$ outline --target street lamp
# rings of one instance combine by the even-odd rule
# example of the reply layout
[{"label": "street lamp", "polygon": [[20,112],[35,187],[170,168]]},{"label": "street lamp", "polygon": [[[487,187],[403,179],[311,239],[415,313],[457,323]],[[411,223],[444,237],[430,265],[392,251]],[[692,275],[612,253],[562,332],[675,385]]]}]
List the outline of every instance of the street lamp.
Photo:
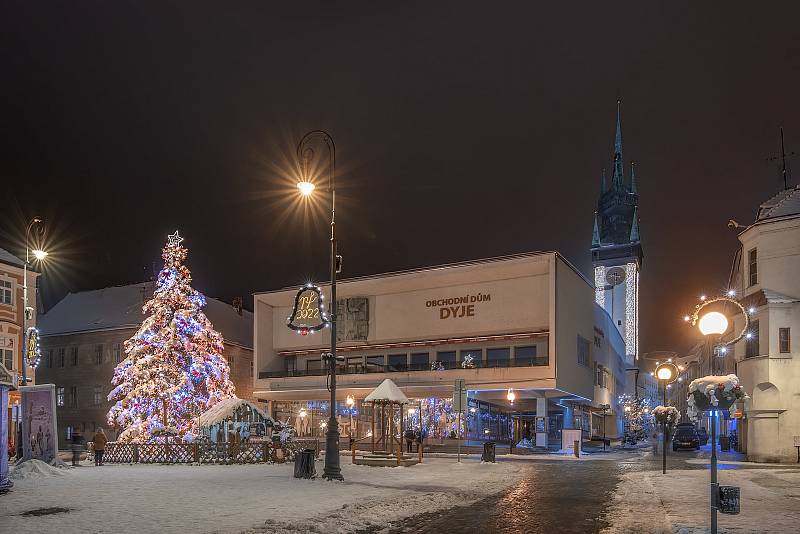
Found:
[{"label": "street lamp", "polygon": [[314,154],[311,144],[315,141],[322,141],[327,148],[329,159],[329,172],[328,187],[331,197],[330,250],[330,273],[331,279],[330,302],[330,327],[331,333],[330,352],[327,356],[329,365],[330,417],[327,426],[325,463],[322,477],[328,480],[343,480],[340,467],[339,448],[339,432],[336,417],[336,372],[337,358],[336,351],[337,335],[336,331],[337,321],[336,278],[341,259],[337,254],[335,227],[335,144],[330,134],[321,130],[314,130],[304,135],[297,147],[297,157],[301,166],[301,179],[297,185],[300,194],[309,198],[316,188],[307,173],[307,164]]},{"label": "street lamp", "polygon": [[[663,406],[666,407],[667,403],[667,389],[668,385],[675,381],[679,375],[678,367],[670,361],[658,364],[655,370],[655,375],[663,387]],[[663,434],[662,469],[662,474],[666,474],[666,453],[668,442],[667,419],[665,418],[662,424]]]},{"label": "street lamp", "polygon": [[347,403],[350,419],[350,429],[349,431],[351,444],[354,436],[353,421],[353,408],[355,403],[355,399],[352,395],[348,395],[346,399],[346,405]]},{"label": "street lamp", "polygon": [[[48,256],[47,252],[38,247],[32,250],[30,240],[32,230],[36,227],[39,235],[39,244],[41,247],[41,241],[44,235],[44,225],[43,220],[36,215],[27,226],[25,238],[26,256],[23,271],[23,330],[27,339],[28,334],[27,323],[29,315],[33,318],[32,308],[29,312],[28,301],[27,270],[28,265],[31,261],[31,254],[33,254],[34,259],[40,262],[44,260]],[[27,385],[28,381],[27,372],[28,363],[27,352],[27,347],[28,341],[26,338],[22,353],[22,372],[21,379],[22,385]]]}]

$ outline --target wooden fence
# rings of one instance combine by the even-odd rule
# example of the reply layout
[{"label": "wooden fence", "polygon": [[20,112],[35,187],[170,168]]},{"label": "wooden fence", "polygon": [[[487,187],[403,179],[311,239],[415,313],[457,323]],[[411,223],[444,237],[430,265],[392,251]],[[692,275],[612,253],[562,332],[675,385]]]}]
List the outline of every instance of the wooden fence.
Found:
[{"label": "wooden fence", "polygon": [[314,449],[315,455],[319,454],[318,442],[314,440],[296,440],[276,447],[273,443],[263,442],[232,445],[228,443],[134,443],[108,442],[102,460],[108,463],[186,463],[233,464],[280,463],[293,460],[297,450],[308,448]]}]

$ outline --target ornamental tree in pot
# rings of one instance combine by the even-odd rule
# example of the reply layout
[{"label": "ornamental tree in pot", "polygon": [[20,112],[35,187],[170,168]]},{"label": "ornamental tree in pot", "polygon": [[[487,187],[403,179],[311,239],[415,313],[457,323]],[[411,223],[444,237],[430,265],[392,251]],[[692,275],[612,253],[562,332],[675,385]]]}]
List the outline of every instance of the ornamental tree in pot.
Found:
[{"label": "ornamental tree in pot", "polygon": [[663,406],[658,406],[653,409],[652,413],[657,423],[671,426],[678,422],[680,415],[676,407],[670,406],[667,407]]},{"label": "ornamental tree in pot", "polygon": [[687,405],[690,418],[695,419],[699,417],[700,412],[712,410],[723,410],[728,409],[738,400],[750,399],[739,383],[738,377],[733,373],[726,376],[708,376],[696,379],[689,383]]}]

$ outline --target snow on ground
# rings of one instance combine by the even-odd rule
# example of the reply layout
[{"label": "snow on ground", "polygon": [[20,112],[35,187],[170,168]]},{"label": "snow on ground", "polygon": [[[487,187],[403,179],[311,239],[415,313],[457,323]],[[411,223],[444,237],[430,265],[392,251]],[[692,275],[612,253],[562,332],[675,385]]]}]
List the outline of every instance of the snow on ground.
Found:
[{"label": "snow on ground", "polygon": [[[16,533],[129,532],[351,532],[367,529],[376,531],[392,522],[413,515],[466,504],[502,490],[524,475],[528,467],[514,461],[485,464],[472,460],[458,462],[449,458],[429,458],[422,464],[410,467],[386,468],[353,465],[343,456],[342,467],[345,482],[329,482],[321,479],[301,480],[293,478],[293,464],[216,466],[212,465],[107,465],[100,467],[86,465],[66,470],[63,476],[26,477],[16,481],[12,492],[0,497],[0,531]],[[20,516],[26,511],[50,507],[70,508],[70,512],[38,516]],[[323,464],[316,462],[317,473],[321,476]]]},{"label": "snow on ground", "polygon": [[[640,532],[689,534],[710,532],[710,470],[669,470],[665,476],[659,471],[625,473],[615,492],[614,501],[606,518],[612,526],[605,530],[603,534]],[[721,485],[741,486],[741,513],[737,515],[718,514],[719,532],[784,533],[797,532],[800,524],[800,469],[777,467],[773,469],[748,469],[741,466],[742,462],[721,462],[718,477]]]}]

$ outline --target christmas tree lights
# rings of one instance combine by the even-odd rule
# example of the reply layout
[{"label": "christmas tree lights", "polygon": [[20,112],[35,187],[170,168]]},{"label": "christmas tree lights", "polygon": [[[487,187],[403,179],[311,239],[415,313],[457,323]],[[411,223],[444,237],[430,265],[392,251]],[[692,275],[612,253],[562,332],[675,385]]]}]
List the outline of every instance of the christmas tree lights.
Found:
[{"label": "christmas tree lights", "polygon": [[115,402],[108,414],[108,423],[122,430],[118,440],[144,442],[172,435],[182,436],[189,432],[198,416],[219,401],[235,396],[228,365],[223,356],[223,338],[212,326],[202,310],[206,303],[205,297],[190,286],[191,274],[184,264],[188,251],[179,244],[183,241],[176,230],[162,251],[164,267],[159,274],[153,297],[142,308],[147,316],[136,333],[124,343],[126,358],[115,368],[112,383],[115,387],[107,398]]}]

